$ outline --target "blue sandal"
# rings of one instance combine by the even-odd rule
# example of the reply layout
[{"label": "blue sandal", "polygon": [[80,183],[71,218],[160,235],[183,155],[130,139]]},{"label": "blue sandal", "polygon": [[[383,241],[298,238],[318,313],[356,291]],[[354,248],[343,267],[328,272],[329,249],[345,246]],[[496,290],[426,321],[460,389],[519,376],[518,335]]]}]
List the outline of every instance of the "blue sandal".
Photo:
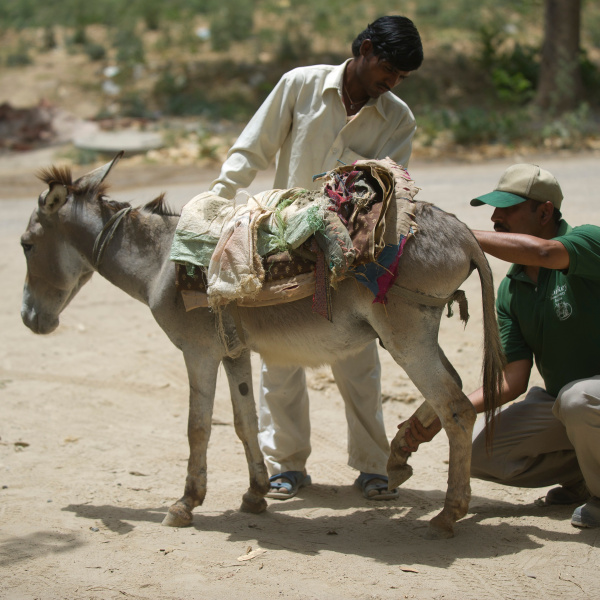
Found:
[{"label": "blue sandal", "polygon": [[[310,476],[301,471],[288,471],[283,473],[275,474],[269,478],[270,485],[270,489],[266,496],[272,498],[283,500],[294,497],[298,492],[300,488],[310,485],[312,482]],[[280,479],[288,480],[282,482],[274,481]]]},{"label": "blue sandal", "polygon": [[391,500],[399,498],[399,491],[397,488],[393,490],[388,490],[388,477],[380,474],[367,473],[361,472],[354,484],[357,487],[361,490],[364,497],[368,500]]}]

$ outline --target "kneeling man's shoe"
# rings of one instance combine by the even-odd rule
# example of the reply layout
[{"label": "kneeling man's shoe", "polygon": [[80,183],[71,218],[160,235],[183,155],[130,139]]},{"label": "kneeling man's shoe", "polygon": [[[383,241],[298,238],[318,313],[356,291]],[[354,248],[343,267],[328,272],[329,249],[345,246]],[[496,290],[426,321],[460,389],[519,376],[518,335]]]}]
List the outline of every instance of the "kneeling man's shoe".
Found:
[{"label": "kneeling man's shoe", "polygon": [[558,505],[581,504],[586,502],[591,496],[584,481],[583,480],[575,485],[567,486],[561,486],[553,488],[547,492],[544,503],[547,505]]},{"label": "kneeling man's shoe", "polygon": [[571,520],[571,524],[576,527],[583,528],[595,528],[600,527],[600,498],[596,497],[592,497],[587,503],[575,509]]}]

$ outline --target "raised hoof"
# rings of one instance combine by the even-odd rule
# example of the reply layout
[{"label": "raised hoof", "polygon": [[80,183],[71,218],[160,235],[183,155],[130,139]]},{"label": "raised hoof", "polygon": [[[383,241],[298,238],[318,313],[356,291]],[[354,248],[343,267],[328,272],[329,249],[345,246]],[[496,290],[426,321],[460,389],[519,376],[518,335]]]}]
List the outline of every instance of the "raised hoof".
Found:
[{"label": "raised hoof", "polygon": [[454,537],[454,533],[453,526],[445,518],[438,515],[430,521],[428,530],[425,536],[426,538],[431,540],[448,539]]},{"label": "raised hoof", "polygon": [[162,525],[172,527],[186,527],[191,526],[193,518],[191,511],[188,510],[182,506],[175,504],[169,508],[167,514],[162,522]]},{"label": "raised hoof", "polygon": [[244,495],[242,503],[240,507],[240,511],[247,513],[258,514],[264,512],[267,508],[267,501],[263,498],[255,498],[249,499]]},{"label": "raised hoof", "polygon": [[400,486],[412,476],[413,470],[411,466],[407,464],[390,468],[389,463],[387,472],[388,478],[388,489],[392,490]]}]

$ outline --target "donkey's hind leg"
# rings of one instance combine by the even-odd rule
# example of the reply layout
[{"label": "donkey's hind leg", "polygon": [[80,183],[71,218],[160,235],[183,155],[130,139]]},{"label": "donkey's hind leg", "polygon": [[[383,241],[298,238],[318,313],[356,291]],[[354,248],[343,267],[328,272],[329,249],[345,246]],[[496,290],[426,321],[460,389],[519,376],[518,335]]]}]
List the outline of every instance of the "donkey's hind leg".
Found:
[{"label": "donkey's hind leg", "polygon": [[476,415],[475,409],[469,400],[460,389],[448,389],[445,398],[440,397],[435,407],[448,437],[449,443],[449,455],[448,486],[443,511],[430,521],[430,537],[436,538],[453,536],[453,524],[467,514],[471,495],[470,480],[470,471],[472,447],[472,433]]},{"label": "donkey's hind leg", "polygon": [[[379,330],[383,343],[394,358],[403,368],[427,401],[431,408],[439,417],[448,436],[450,448],[447,492],[444,507],[440,514],[433,518],[430,523],[430,537],[439,538],[453,537],[453,524],[467,513],[470,496],[470,472],[472,431],[476,416],[475,410],[468,398],[463,393],[452,371],[448,369],[442,357],[437,341],[437,333],[441,312],[404,305],[401,318],[387,331]],[[404,327],[403,335],[394,331],[398,327]]]},{"label": "donkey's hind leg", "polygon": [[470,499],[470,472],[472,441],[472,431],[476,416],[474,407],[457,385],[446,369],[441,366],[431,369],[426,377],[419,366],[415,371],[414,366],[403,363],[408,374],[440,418],[449,440],[449,455],[448,484],[443,511],[430,521],[430,538],[444,538],[453,536],[454,523],[467,513]]},{"label": "donkey's hind leg", "polygon": [[235,429],[238,436],[243,445],[248,463],[250,486],[243,498],[241,508],[243,512],[260,513],[266,509],[267,504],[264,498],[269,489],[268,474],[258,442],[258,423],[253,393],[250,357],[250,351],[245,351],[243,355],[236,359],[224,359],[223,364],[228,378],[233,408]]},{"label": "donkey's hind leg", "polygon": [[454,523],[467,513],[470,499],[470,471],[472,444],[472,431],[476,416],[475,408],[440,362],[435,368],[430,370],[428,374],[423,373],[420,365],[405,365],[408,374],[440,418],[442,425],[448,436],[449,444],[448,486],[443,510],[430,521],[430,538],[445,538],[453,536]]},{"label": "donkey's hind leg", "polygon": [[[406,446],[405,434],[409,426],[409,419],[400,426],[398,431],[390,444],[390,454],[387,465],[387,472],[389,480],[389,489],[393,489],[401,485],[413,475],[413,468],[407,463],[410,453],[401,449]],[[425,427],[429,427],[438,416],[428,402],[424,401],[411,416],[419,420]],[[460,377],[445,355],[442,349],[439,348],[440,359],[448,371],[452,376],[462,389],[462,382]]]}]

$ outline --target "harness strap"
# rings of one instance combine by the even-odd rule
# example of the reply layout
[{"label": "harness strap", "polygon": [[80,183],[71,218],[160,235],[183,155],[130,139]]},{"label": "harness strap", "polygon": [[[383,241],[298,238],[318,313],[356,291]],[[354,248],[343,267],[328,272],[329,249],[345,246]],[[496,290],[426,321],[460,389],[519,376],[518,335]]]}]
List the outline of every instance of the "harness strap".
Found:
[{"label": "harness strap", "polygon": [[437,297],[428,295],[405,288],[396,284],[391,286],[388,291],[388,292],[419,304],[430,306],[444,306],[454,300],[458,300],[458,292],[461,292],[464,297],[464,292],[458,290],[449,296],[447,297]]},{"label": "harness strap", "polygon": [[459,289],[449,296],[444,298],[432,296],[411,290],[398,285],[392,285],[387,292],[401,297],[412,302],[423,305],[438,307],[442,307],[448,304],[448,311],[447,316],[451,317],[453,313],[452,308],[452,304],[456,301],[459,307],[459,315],[462,322],[466,324],[469,320],[468,303],[465,292]]},{"label": "harness strap", "polygon": [[239,313],[237,303],[233,302],[229,304],[228,303],[227,307],[232,315],[237,332],[240,343],[244,345],[246,344],[246,341],[242,323],[241,317]]},{"label": "harness strap", "polygon": [[437,307],[442,307],[448,304],[448,312],[447,316],[451,317],[453,313],[452,308],[452,304],[456,301],[459,307],[459,315],[462,322],[466,324],[469,319],[468,306],[468,302],[464,291],[459,289],[449,296],[444,298],[432,296],[411,290],[398,285],[393,285],[389,288],[388,292],[418,304]]},{"label": "harness strap", "polygon": [[[102,260],[106,248],[114,236],[115,232],[125,215],[131,211],[133,207],[129,206],[118,211],[108,220],[97,237],[94,244],[92,258],[93,267],[98,270]],[[107,233],[106,237],[102,241],[102,236]]]}]

